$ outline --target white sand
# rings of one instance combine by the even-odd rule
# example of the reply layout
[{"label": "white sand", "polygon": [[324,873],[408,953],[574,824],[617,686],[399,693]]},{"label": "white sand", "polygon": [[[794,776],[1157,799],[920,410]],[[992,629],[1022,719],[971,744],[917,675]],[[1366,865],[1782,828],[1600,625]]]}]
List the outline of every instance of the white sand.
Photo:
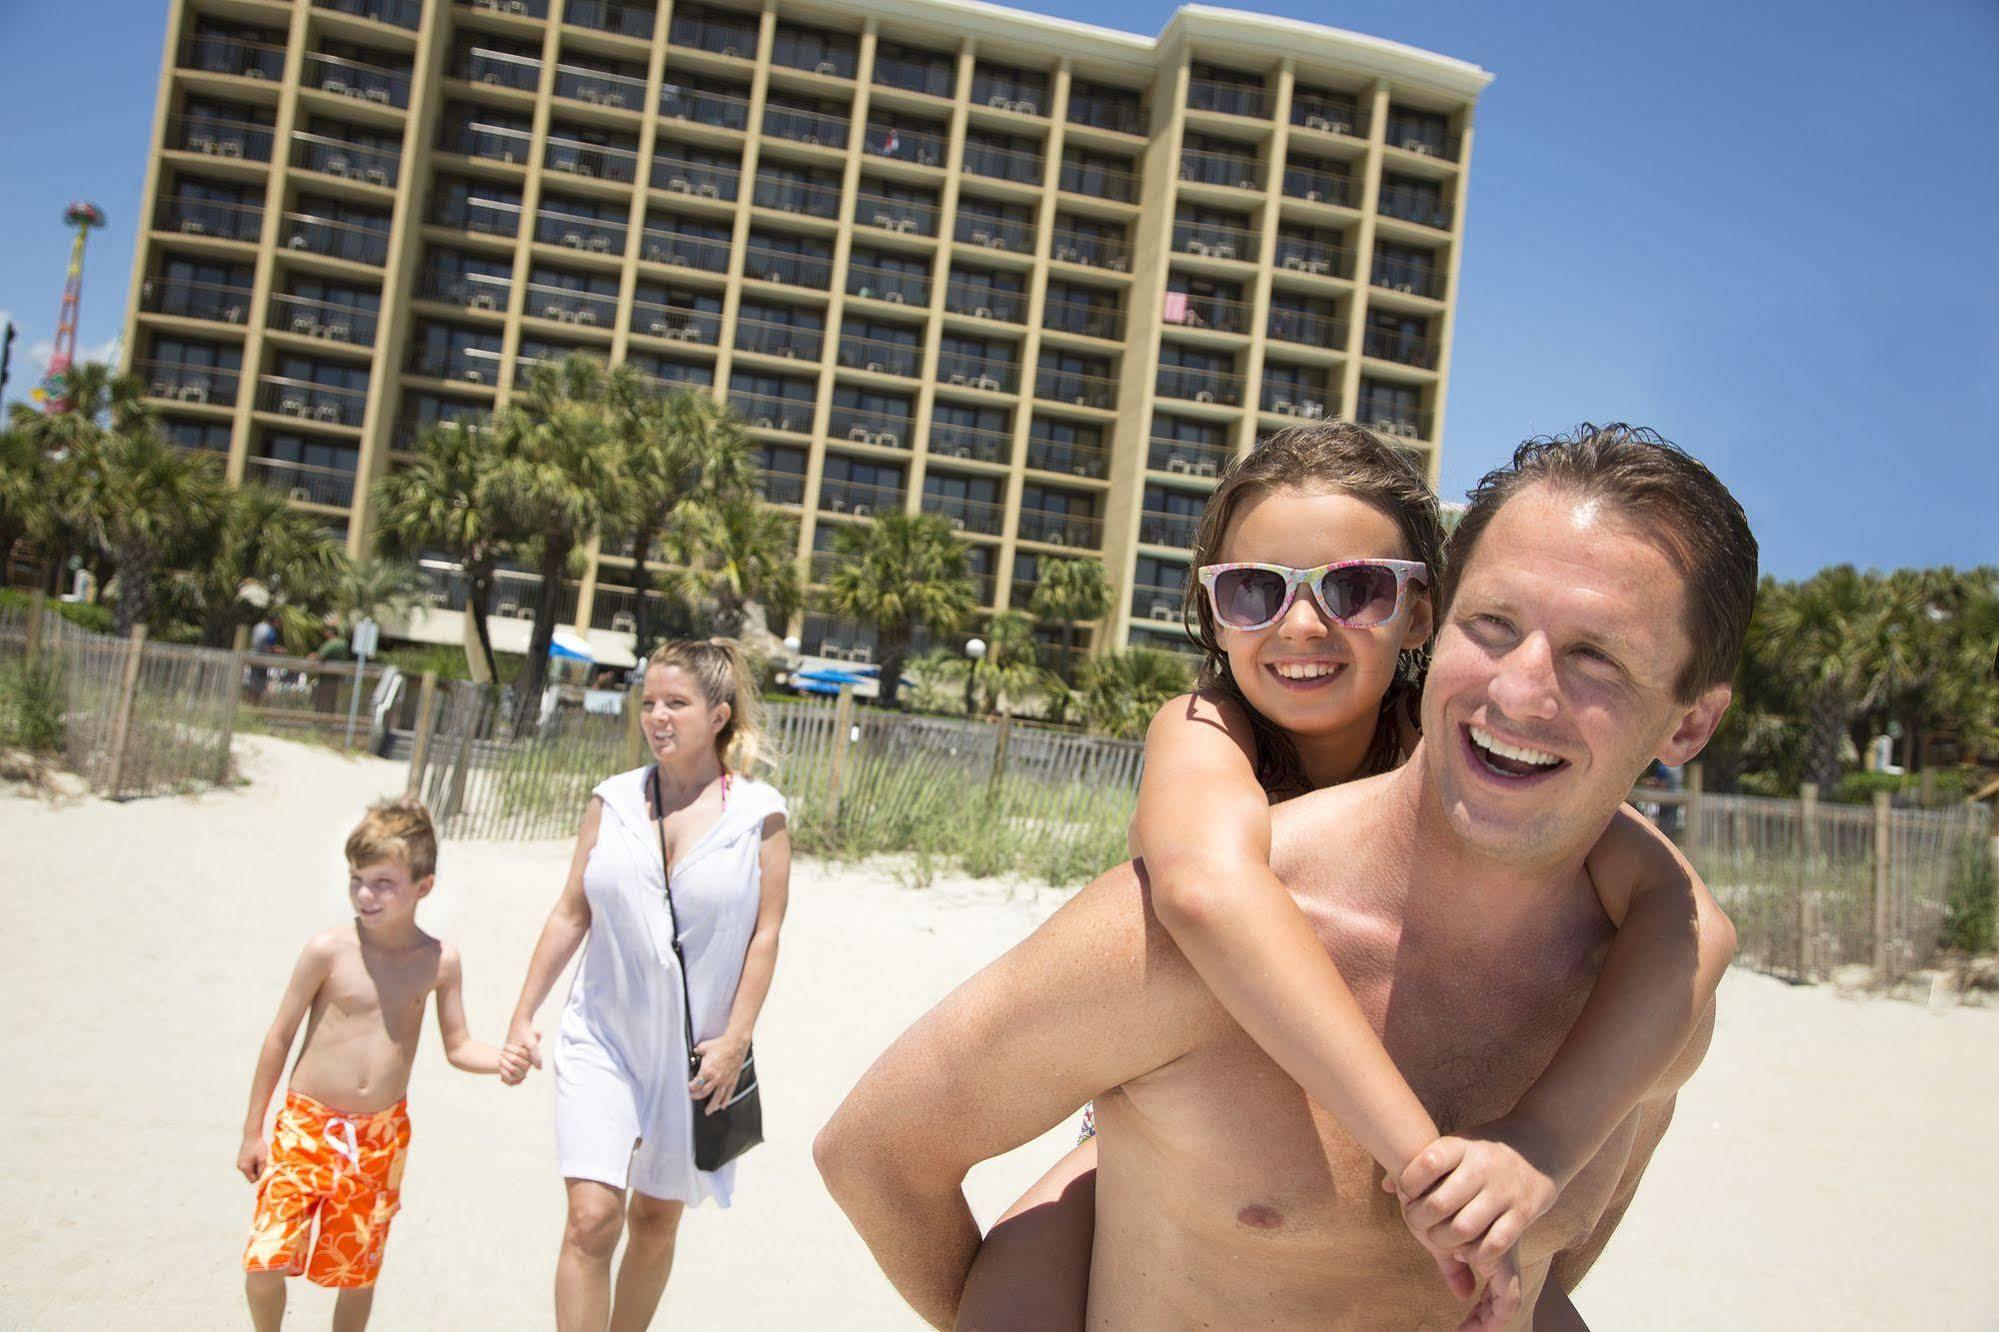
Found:
[{"label": "white sand", "polygon": [[[232,1169],[255,1050],[300,944],[344,913],[343,835],[366,799],[401,789],[402,767],[274,741],[246,742],[249,789],[188,800],[51,806],[0,797],[0,1120],[0,1329],[242,1327],[239,1262],[252,1191]],[[1740,973],[1725,985],[1720,1034],[1624,1227],[1578,1301],[1600,1328],[1999,1328],[1999,1286],[1988,1251],[1999,1230],[1999,1157],[1990,1132],[1999,1102],[1999,1010],[1932,1013],[1895,1002],[1858,1003]],[[820,1187],[808,1155],[811,1134],[877,1052],[929,1004],[1044,918],[1060,895],[961,880],[912,891],[890,875],[804,863],[798,868],[775,988],[758,1035],[771,1141],[744,1162],[736,1208],[690,1213],[659,1326],[878,1330],[916,1327]],[[449,1069],[430,1038],[414,1073],[412,1158],[375,1310],[381,1329],[545,1328],[562,1210],[546,1074],[512,1091]],[[450,844],[423,922],[462,947],[474,1031],[496,1040],[569,855],[565,845]],[[970,1190],[988,1220],[1067,1145],[1066,1127],[975,1174]],[[331,1296],[294,1281],[292,1324],[323,1326]],[[562,986],[542,1016],[552,1031]]]}]

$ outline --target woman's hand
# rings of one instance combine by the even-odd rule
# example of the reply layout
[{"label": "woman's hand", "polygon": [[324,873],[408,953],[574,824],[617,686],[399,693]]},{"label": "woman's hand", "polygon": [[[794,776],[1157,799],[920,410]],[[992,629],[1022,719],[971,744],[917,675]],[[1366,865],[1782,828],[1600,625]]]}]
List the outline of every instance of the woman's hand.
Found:
[{"label": "woman's hand", "polygon": [[712,1115],[727,1105],[735,1092],[750,1045],[747,1037],[737,1037],[725,1034],[696,1044],[695,1051],[700,1058],[699,1070],[689,1085],[689,1094],[696,1099],[707,1098],[706,1113]]},{"label": "woman's hand", "polygon": [[517,1085],[524,1080],[530,1067],[540,1070],[542,1063],[539,1045],[541,1034],[528,1019],[516,1018],[510,1027],[503,1049],[500,1062],[500,1077],[503,1085]]}]

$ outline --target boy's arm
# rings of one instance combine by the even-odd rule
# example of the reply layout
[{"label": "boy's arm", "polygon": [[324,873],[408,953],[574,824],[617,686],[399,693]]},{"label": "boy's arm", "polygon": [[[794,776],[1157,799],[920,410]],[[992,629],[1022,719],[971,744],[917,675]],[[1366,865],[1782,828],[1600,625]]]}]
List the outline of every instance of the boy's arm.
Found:
[{"label": "boy's arm", "polygon": [[469,1073],[496,1074],[500,1072],[501,1052],[497,1047],[470,1037],[464,1012],[462,994],[462,964],[457,950],[448,943],[441,943],[436,991],[438,1024],[446,1058],[453,1067]]},{"label": "boy's arm", "polygon": [[264,1136],[265,1117],[299,1026],[328,975],[336,944],[330,933],[315,936],[300,953],[274,1019],[261,1045],[253,1079],[237,1167],[254,1183],[262,1173],[269,1152]]}]

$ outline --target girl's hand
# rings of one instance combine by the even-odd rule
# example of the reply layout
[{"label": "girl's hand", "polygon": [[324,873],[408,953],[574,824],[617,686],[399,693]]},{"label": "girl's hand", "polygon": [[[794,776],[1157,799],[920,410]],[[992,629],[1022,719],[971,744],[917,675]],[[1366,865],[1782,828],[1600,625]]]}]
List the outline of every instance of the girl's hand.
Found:
[{"label": "girl's hand", "polygon": [[701,1060],[698,1072],[689,1085],[689,1094],[697,1099],[706,1098],[705,1113],[711,1115],[727,1105],[735,1092],[749,1048],[749,1040],[725,1034],[696,1044],[695,1051]]},{"label": "girl's hand", "polygon": [[263,1138],[259,1136],[245,1136],[238,1156],[237,1167],[249,1182],[255,1184],[260,1178],[268,1162],[268,1147]]}]

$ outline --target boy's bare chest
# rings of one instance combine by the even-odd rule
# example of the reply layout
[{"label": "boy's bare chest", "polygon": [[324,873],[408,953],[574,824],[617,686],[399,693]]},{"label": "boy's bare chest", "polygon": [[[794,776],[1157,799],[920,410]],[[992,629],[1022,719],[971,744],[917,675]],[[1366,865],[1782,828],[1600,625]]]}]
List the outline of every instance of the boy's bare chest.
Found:
[{"label": "boy's bare chest", "polygon": [[321,991],[324,1014],[344,1024],[353,1023],[378,1024],[399,1041],[414,1036],[420,1030],[428,997],[436,985],[438,960],[436,949],[420,949],[397,953],[375,953],[356,948],[339,956]]}]

